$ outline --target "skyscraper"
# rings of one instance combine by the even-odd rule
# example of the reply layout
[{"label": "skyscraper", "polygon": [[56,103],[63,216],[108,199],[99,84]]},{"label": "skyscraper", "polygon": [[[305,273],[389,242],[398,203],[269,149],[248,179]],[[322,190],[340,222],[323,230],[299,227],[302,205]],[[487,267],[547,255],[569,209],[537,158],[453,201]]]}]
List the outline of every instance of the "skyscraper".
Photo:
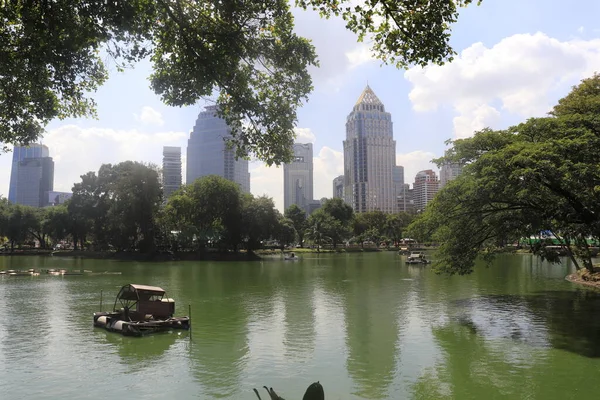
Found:
[{"label": "skyscraper", "polygon": [[449,182],[459,176],[462,172],[463,165],[459,163],[445,162],[440,169],[440,183],[439,187],[441,189]]},{"label": "skyscraper", "polygon": [[13,150],[13,154],[11,171],[8,200],[13,203],[16,203],[17,194],[19,163],[26,158],[32,158],[49,157],[49,150],[47,146],[40,144],[32,144],[28,146],[15,146]]},{"label": "skyscraper", "polygon": [[393,176],[394,188],[396,198],[404,193],[404,167],[402,166],[394,166],[393,172]]},{"label": "skyscraper", "polygon": [[312,143],[302,144],[296,142],[293,146],[294,158],[292,162],[288,164],[284,164],[284,208],[286,209],[293,204],[297,205],[302,209],[309,213],[309,204],[313,199],[313,147]]},{"label": "skyscraper", "polygon": [[54,167],[54,163],[51,157],[37,157],[35,158],[26,158],[18,163],[17,168],[17,179],[15,203],[28,206],[37,207],[43,207],[48,205],[48,192],[53,191]]},{"label": "skyscraper", "polygon": [[426,206],[434,197],[439,190],[439,183],[440,183],[436,174],[433,170],[429,169],[430,170],[423,170],[418,172],[415,177],[415,181],[413,185],[414,205],[417,212],[424,210]]},{"label": "skyscraper", "polygon": [[170,195],[181,187],[182,181],[181,147],[163,146],[163,165],[162,169],[163,181],[163,195],[165,202]]},{"label": "skyscraper", "polygon": [[384,106],[367,84],[347,119],[346,126],[346,139],[343,143],[344,149],[344,191],[345,201],[352,206],[355,212],[366,212],[378,210],[388,213],[393,213],[396,209],[396,200],[393,175],[395,164],[395,148],[396,144],[393,138],[393,127],[390,113],[385,111]]},{"label": "skyscraper", "polygon": [[333,198],[340,198],[344,199],[344,177],[345,176],[341,175],[333,179]]},{"label": "skyscraper", "polygon": [[217,175],[238,183],[243,192],[250,193],[250,175],[248,171],[248,161],[243,159],[235,159],[235,150],[227,148],[225,141],[230,135],[230,130],[225,121],[216,115],[217,106],[208,106],[199,115],[193,130],[188,141],[187,154],[186,183],[190,184],[198,178],[209,175]]}]

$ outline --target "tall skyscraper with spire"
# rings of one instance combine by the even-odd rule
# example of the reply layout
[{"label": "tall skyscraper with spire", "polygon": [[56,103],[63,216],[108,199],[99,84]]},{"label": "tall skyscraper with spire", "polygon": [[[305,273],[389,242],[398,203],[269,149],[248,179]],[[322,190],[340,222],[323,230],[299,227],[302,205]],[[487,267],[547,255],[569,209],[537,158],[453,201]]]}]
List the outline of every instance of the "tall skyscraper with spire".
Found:
[{"label": "tall skyscraper with spire", "polygon": [[227,147],[225,141],[230,135],[230,129],[224,120],[218,117],[216,106],[207,106],[204,111],[200,112],[193,130],[188,141],[186,175],[186,184],[191,184],[196,179],[209,175],[218,175],[239,184],[242,192],[250,193],[250,178],[248,160],[235,158],[234,150]]},{"label": "tall skyscraper with spire", "polygon": [[393,138],[393,126],[390,113],[386,112],[383,104],[367,84],[352,111],[347,117],[346,128],[346,139],[343,143],[344,151],[344,193],[345,201],[352,206],[355,212],[366,212],[378,210],[387,213],[392,213],[396,211],[397,205],[394,182],[394,177],[396,142]]}]

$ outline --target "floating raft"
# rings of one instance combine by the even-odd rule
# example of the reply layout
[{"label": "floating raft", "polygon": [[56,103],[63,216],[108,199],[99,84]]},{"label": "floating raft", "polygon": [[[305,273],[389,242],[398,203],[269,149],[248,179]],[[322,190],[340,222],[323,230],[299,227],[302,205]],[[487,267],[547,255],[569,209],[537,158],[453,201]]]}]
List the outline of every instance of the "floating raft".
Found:
[{"label": "floating raft", "polygon": [[174,317],[175,305],[174,300],[165,296],[165,291],[159,287],[135,284],[128,284],[123,286],[117,295],[112,312],[97,312],[93,314],[93,325],[113,332],[117,332],[127,336],[142,336],[146,334],[176,329],[187,330],[191,329],[191,321],[189,316]]},{"label": "floating raft", "polygon": [[121,333],[125,336],[143,336],[147,334],[168,331],[178,329],[185,330],[189,330],[190,326],[190,321],[189,317],[172,317],[165,320],[130,321],[123,320],[121,312],[99,312],[94,314],[94,326],[106,329],[111,332]]}]

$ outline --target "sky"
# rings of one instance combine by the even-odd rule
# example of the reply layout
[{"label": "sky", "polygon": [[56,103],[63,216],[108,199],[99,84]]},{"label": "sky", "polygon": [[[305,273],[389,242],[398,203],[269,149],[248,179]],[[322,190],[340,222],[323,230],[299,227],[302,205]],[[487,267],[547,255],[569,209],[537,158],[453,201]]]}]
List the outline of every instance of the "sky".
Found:
[{"label": "sky", "polygon": [[[314,195],[316,199],[332,196],[332,179],[343,173],[343,144],[346,118],[367,83],[392,115],[398,165],[405,166],[405,183],[412,183],[417,171],[438,168],[429,161],[444,154],[446,140],[472,136],[474,132],[483,128],[502,129],[533,117],[544,116],[557,101],[582,79],[600,71],[600,29],[596,19],[600,12],[600,3],[596,0],[575,0],[571,2],[532,0],[484,0],[480,6],[473,5],[461,11],[459,21],[453,28],[451,43],[458,54],[453,61],[442,66],[413,67],[406,70],[384,65],[372,57],[368,43],[358,43],[354,34],[346,30],[343,21],[335,18],[323,20],[313,11],[294,10],[297,33],[312,40],[320,59],[320,67],[310,69],[315,89],[304,106],[298,111],[297,142],[314,143]],[[202,106],[180,108],[163,105],[160,99],[149,87],[150,63],[145,61],[122,73],[112,70],[110,80],[92,96],[98,104],[98,119],[70,119],[50,122],[41,141],[48,146],[55,163],[54,191],[68,191],[87,171],[97,171],[102,164],[132,160],[162,164],[162,146],[181,146],[185,173],[185,152],[189,135]],[[278,209],[283,210],[283,167],[267,167],[255,159],[250,165],[252,194],[272,196]],[[0,195],[8,197],[12,153],[0,153]]]}]

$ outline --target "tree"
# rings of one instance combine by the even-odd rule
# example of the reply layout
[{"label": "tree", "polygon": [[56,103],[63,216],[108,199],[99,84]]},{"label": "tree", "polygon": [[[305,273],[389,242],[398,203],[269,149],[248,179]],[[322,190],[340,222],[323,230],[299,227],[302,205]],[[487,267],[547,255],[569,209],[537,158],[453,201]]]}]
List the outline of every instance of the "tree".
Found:
[{"label": "tree", "polygon": [[300,246],[303,247],[304,235],[306,228],[307,221],[306,212],[299,207],[295,204],[293,204],[284,211],[285,217],[292,221],[294,228],[297,233]]},{"label": "tree", "polygon": [[193,238],[195,245],[199,250],[203,250],[209,243],[216,242],[226,237],[234,247],[240,242],[242,225],[242,204],[240,190],[237,184],[222,177],[211,175],[198,179],[190,184],[184,186],[170,197],[164,211],[170,230],[178,232],[186,237]]},{"label": "tree", "polygon": [[152,252],[155,248],[154,240],[156,223],[155,219],[162,200],[162,189],[160,185],[157,171],[151,167],[135,162],[127,161],[111,167],[106,165],[105,174],[107,178],[106,185],[109,189],[110,205],[107,216],[111,234],[109,242],[119,249],[138,249],[142,252]]},{"label": "tree", "polygon": [[412,219],[411,215],[404,212],[393,214],[388,214],[385,226],[385,230],[386,234],[394,243],[396,245],[402,240],[404,232],[406,228],[410,223]]},{"label": "tree", "polygon": [[69,233],[69,226],[70,220],[67,206],[63,205],[58,205],[47,209],[46,221],[46,230],[48,235],[55,244],[65,239]]},{"label": "tree", "polygon": [[[588,239],[600,239],[600,154],[597,150],[600,146],[600,75],[596,74],[573,89],[571,93],[561,100],[548,117],[530,119],[526,122],[503,131],[484,130],[476,133],[474,137],[455,141],[449,154],[435,162],[460,161],[467,164],[461,176],[447,185],[409,228],[415,235],[432,235],[441,245],[434,265],[437,271],[463,274],[471,272],[476,258],[483,249],[487,261],[491,259],[497,249],[505,243],[549,231],[560,240],[579,270],[578,257],[589,271],[593,271]],[[534,253],[552,262],[559,262],[558,253],[542,243],[533,248]]]},{"label": "tree", "polygon": [[292,220],[283,216],[279,213],[277,223],[275,229],[274,237],[280,244],[282,252],[285,247],[291,245],[294,241],[296,237],[297,233]]},{"label": "tree", "polygon": [[15,245],[22,245],[28,237],[33,224],[37,222],[34,218],[33,220],[30,213],[25,206],[19,205],[10,205],[8,212],[7,224],[5,233],[10,243],[11,249],[13,253]]},{"label": "tree", "polygon": [[77,250],[79,246],[83,250],[87,235],[91,233],[95,225],[103,229],[104,225],[103,215],[106,213],[107,208],[98,196],[98,178],[94,172],[89,172],[81,176],[81,183],[75,183],[72,189],[73,193],[72,197],[67,203],[67,207],[69,218],[69,229],[73,240],[74,250]]},{"label": "tree", "polygon": [[[285,0],[244,0],[219,2],[204,0],[141,0],[117,1],[93,0],[8,1],[0,10],[0,143],[30,143],[38,138],[49,121],[58,118],[95,116],[95,102],[85,95],[104,83],[108,75],[102,54],[113,60],[120,70],[150,55],[154,70],[150,78],[151,87],[166,104],[174,106],[193,105],[217,91],[218,114],[229,123],[238,157],[252,152],[269,165],[291,160],[297,109],[313,88],[308,68],[317,64],[315,50],[309,41],[294,34],[294,25],[289,2]],[[297,0],[298,6],[318,9],[323,16],[340,15],[347,21],[347,28],[358,34],[360,40],[366,37],[373,41],[373,50],[381,60],[401,66],[412,64],[424,65],[431,61],[439,64],[452,59],[453,51],[449,45],[450,27],[458,18],[458,7],[470,4],[470,0],[439,2],[390,1],[386,0],[368,2],[363,5],[350,5],[350,0]]]},{"label": "tree", "polygon": [[54,118],[94,116],[95,103],[84,95],[96,89],[107,79],[107,71],[99,50],[106,53],[122,68],[150,55],[154,70],[150,78],[152,88],[166,104],[174,106],[192,105],[218,91],[218,113],[229,122],[238,156],[245,156],[250,150],[269,164],[283,162],[291,157],[296,111],[313,88],[307,67],[316,64],[315,50],[309,41],[293,33],[293,18],[286,0],[251,1],[134,0],[129,1],[82,0],[57,0],[50,2],[7,2],[0,10],[0,22],[5,29],[0,30],[0,142],[28,143],[40,136],[44,125]]},{"label": "tree", "polygon": [[306,233],[309,239],[310,239],[316,244],[318,249],[326,242],[330,242],[335,249],[339,243],[350,236],[350,232],[347,225],[342,224],[342,223],[327,212],[322,207],[311,214],[308,220]]},{"label": "tree", "polygon": [[346,203],[340,198],[333,198],[325,200],[321,208],[324,212],[330,215],[339,222],[343,225],[348,225],[352,220],[354,213],[352,207]]},{"label": "tree", "polygon": [[262,241],[267,240],[276,234],[278,223],[278,213],[275,208],[273,200],[266,196],[255,197],[251,195],[246,195],[244,201],[243,206],[242,217],[243,237],[246,244],[246,250],[251,251],[260,248]]},{"label": "tree", "polygon": [[457,21],[459,14],[458,9],[471,4],[473,0],[433,1],[391,0],[379,0],[363,2],[357,2],[350,0],[296,0],[297,5],[306,8],[311,7],[319,12],[323,17],[340,16],[347,22],[346,27],[358,35],[359,42],[367,38],[373,43],[372,49],[375,56],[384,62],[393,64],[401,68],[413,64],[424,66],[432,62],[440,65],[452,60],[456,53],[449,44],[451,25]]}]

